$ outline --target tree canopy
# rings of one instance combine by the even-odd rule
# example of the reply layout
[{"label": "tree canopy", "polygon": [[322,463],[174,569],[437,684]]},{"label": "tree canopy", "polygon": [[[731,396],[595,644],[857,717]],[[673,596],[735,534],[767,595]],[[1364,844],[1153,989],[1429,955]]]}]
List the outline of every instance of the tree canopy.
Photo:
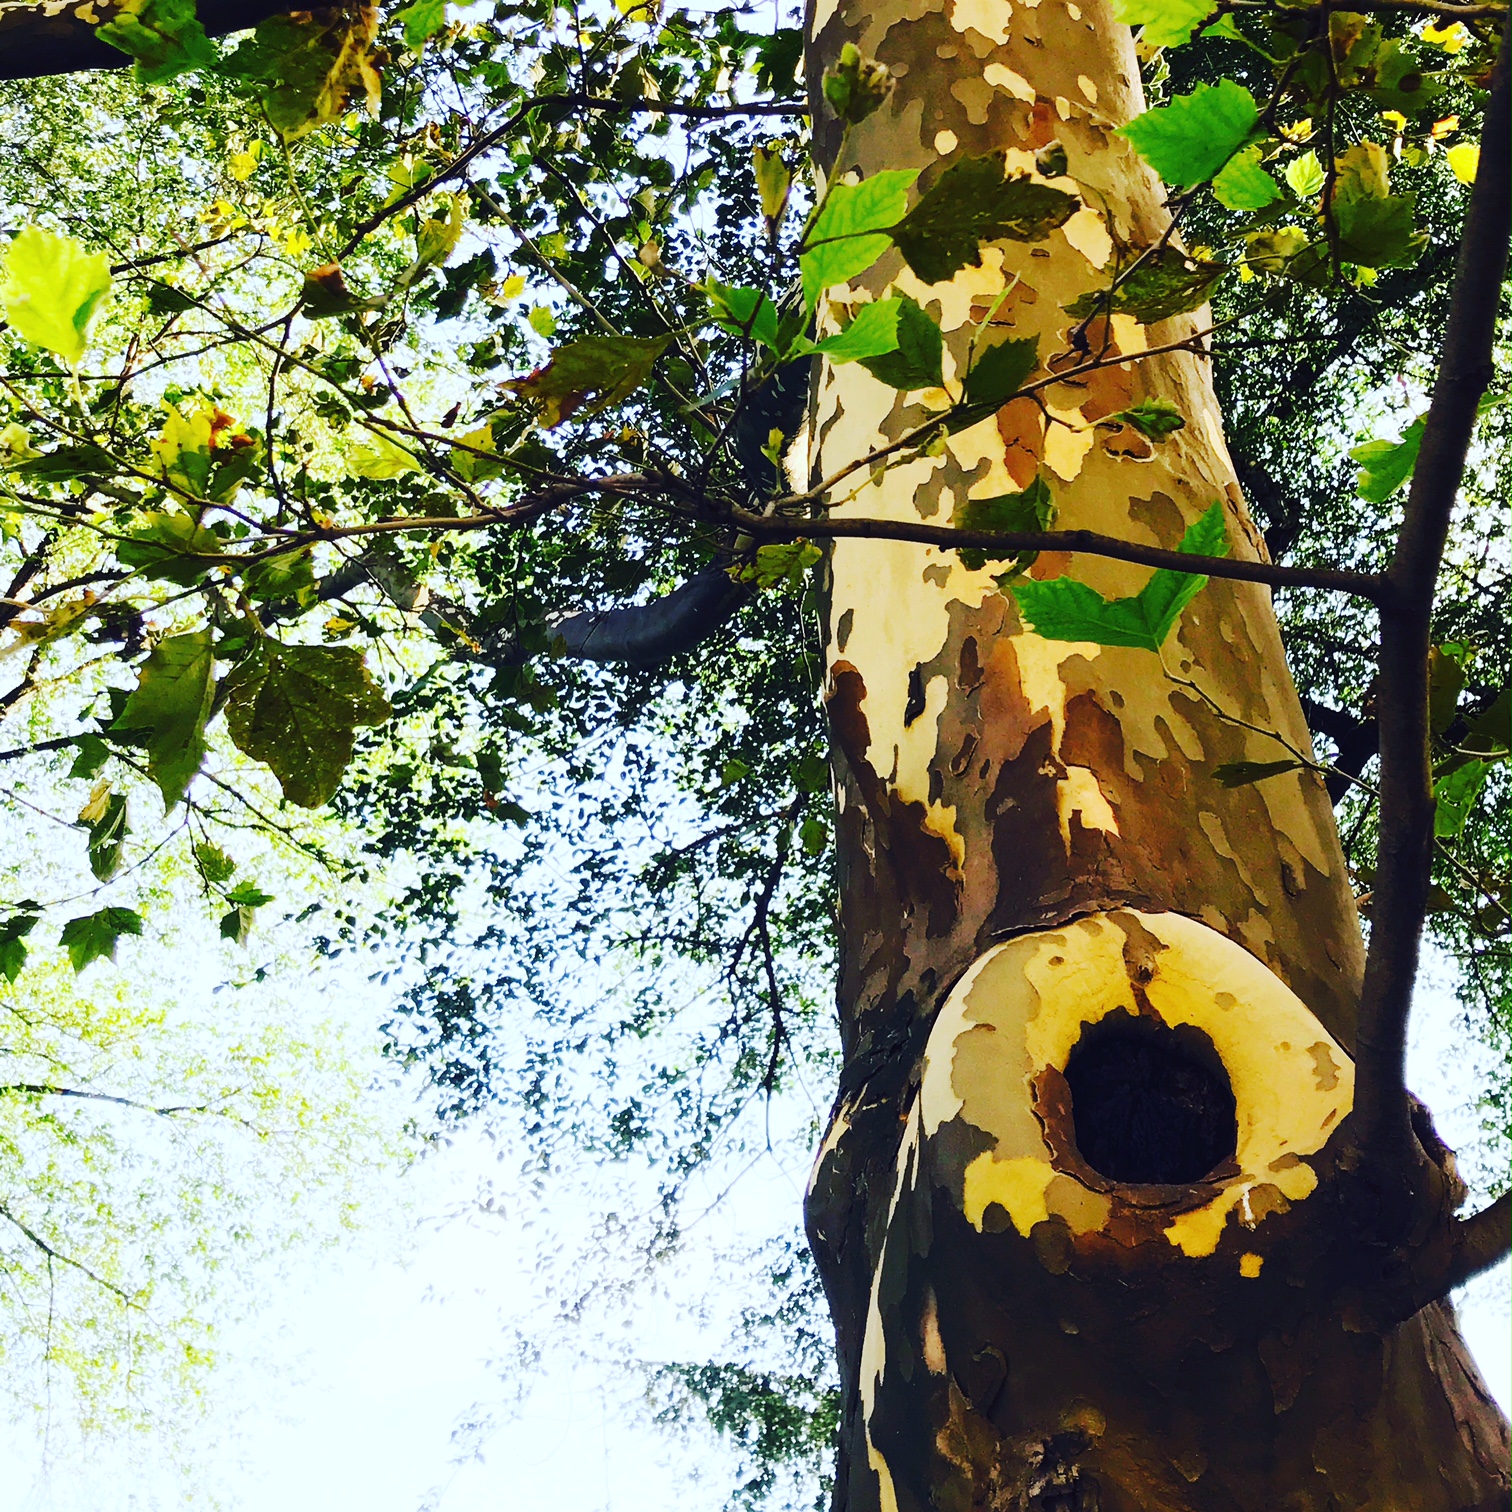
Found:
[{"label": "tree canopy", "polygon": [[[0,968],[17,996],[136,949],[164,874],[191,879],[204,941],[246,945],[295,891],[273,878],[311,867],[319,881],[284,918],[329,956],[368,951],[388,1055],[429,1083],[429,1116],[443,1125],[500,1104],[522,1113],[538,1161],[567,1145],[649,1158],[666,1173],[662,1238],[676,1236],[680,1182],[724,1140],[756,1140],[766,1099],[833,1082],[833,867],[814,594],[827,539],[895,531],[1003,566],[1000,582],[1040,634],[1151,652],[1213,573],[1269,582],[1317,746],[1222,771],[1231,785],[1315,766],[1330,785],[1362,909],[1369,916],[1378,836],[1378,590],[1413,473],[1504,11],[1493,5],[1405,5],[1367,14],[1301,6],[1123,0],[1122,18],[1141,29],[1149,109],[1124,131],[1168,193],[1173,227],[1154,248],[1107,247],[1107,286],[1080,306],[1066,353],[1002,337],[991,308],[949,370],[927,300],[844,304],[829,291],[890,253],[930,285],[1007,239],[1036,243],[1083,211],[1053,139],[1028,170],[998,153],[957,162],[921,191],[907,163],[858,181],[815,171],[892,87],[881,64],[848,54],[822,79],[803,78],[800,33],[765,9],[530,3],[292,12],[214,41],[183,0],[149,0],[114,12],[94,33],[131,67],[3,85],[0,508],[7,813],[30,835],[42,808],[69,827],[56,887],[17,886],[0,907]],[[1270,560],[1241,564],[1198,525],[1174,552],[1057,530],[1054,481],[1033,458],[1023,490],[917,527],[828,518],[826,501],[1000,410],[1110,369],[1112,331],[1210,307],[1211,320],[1182,346],[1211,355],[1236,467]],[[1436,805],[1432,929],[1477,1034],[1503,1048],[1510,1028],[1505,787],[1508,743],[1507,394],[1484,400],[1435,608],[1431,711]],[[818,354],[914,396],[911,426],[838,479],[785,469]],[[818,1454],[811,1416],[777,1410],[823,1378],[811,1356],[792,1378],[686,1373],[676,1379],[771,1460]],[[1141,594],[1113,601],[1033,566],[1084,550],[1150,566]],[[1171,443],[1190,418],[1171,405],[1109,408],[1097,431],[1135,457]],[[1505,1183],[1507,1085],[1488,1084],[1480,1184]],[[798,1262],[778,1266],[781,1293],[813,1286]]]}]

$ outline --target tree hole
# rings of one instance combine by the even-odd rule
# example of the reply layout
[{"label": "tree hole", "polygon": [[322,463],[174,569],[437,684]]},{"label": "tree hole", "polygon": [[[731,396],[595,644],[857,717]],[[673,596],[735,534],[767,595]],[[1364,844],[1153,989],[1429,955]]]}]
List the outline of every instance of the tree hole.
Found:
[{"label": "tree hole", "polygon": [[1190,1026],[1171,1027],[1120,1009],[1084,1029],[1063,1072],[1070,1091],[1075,1139],[1082,1159],[1099,1175],[1121,1184],[1185,1184],[1201,1180],[1237,1152],[1236,1102],[1226,1071],[1208,1035]]}]

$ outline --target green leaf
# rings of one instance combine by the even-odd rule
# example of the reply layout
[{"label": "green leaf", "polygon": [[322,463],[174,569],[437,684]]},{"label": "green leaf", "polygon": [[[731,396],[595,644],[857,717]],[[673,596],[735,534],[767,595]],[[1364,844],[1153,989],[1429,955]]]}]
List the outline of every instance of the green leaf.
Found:
[{"label": "green leaf", "polygon": [[423,470],[415,454],[384,433],[370,433],[364,442],[351,450],[346,459],[348,470],[351,476],[380,481],[390,481],[402,476]]},{"label": "green leaf", "polygon": [[[1099,645],[1136,647],[1158,653],[1182,611],[1208,582],[1206,575],[1159,568],[1138,595],[1110,601],[1084,583],[1068,578],[1013,584],[1011,589],[1027,626],[1046,639],[1091,642]],[[1187,529],[1177,549],[1190,555],[1227,556],[1228,546],[1221,501],[1217,501]]]},{"label": "green leaf", "polygon": [[1180,46],[1190,41],[1192,34],[1216,8],[1214,0],[1114,0],[1114,19],[1132,27],[1143,27],[1142,40],[1151,47],[1163,48]]},{"label": "green leaf", "polygon": [[1004,342],[980,352],[964,379],[963,386],[965,404],[970,407],[997,408],[1016,395],[1037,365],[1037,338],[1026,338]]},{"label": "green leaf", "polygon": [[227,939],[240,946],[245,946],[255,921],[255,910],[247,907],[233,907],[219,921],[218,931],[221,938]]},{"label": "green leaf", "polygon": [[1235,788],[1255,783],[1274,776],[1302,769],[1306,763],[1295,759],[1287,759],[1268,762],[1242,761],[1221,764],[1214,769],[1213,775],[1220,785],[1227,788]]},{"label": "green leaf", "polygon": [[828,830],[822,819],[811,814],[804,818],[800,827],[800,841],[805,855],[812,859],[823,853],[828,843]]},{"label": "green leaf", "polygon": [[128,833],[126,796],[122,794],[112,793],[105,796],[101,810],[88,824],[88,855],[91,872],[101,882],[109,882],[119,871],[125,839]]},{"label": "green leaf", "polygon": [[76,738],[75,745],[77,754],[67,774],[68,779],[86,780],[95,776],[102,768],[110,753],[108,745],[99,735],[86,734]]},{"label": "green leaf", "polygon": [[1259,211],[1284,198],[1284,192],[1270,173],[1261,166],[1262,147],[1253,145],[1235,154],[1213,178],[1212,191],[1220,203],[1232,211]]},{"label": "green leaf", "polygon": [[3,302],[6,320],[19,336],[56,354],[70,366],[77,365],[87,345],[89,328],[112,284],[107,256],[90,252],[76,238],[25,225],[10,242],[4,267]]},{"label": "green leaf", "polygon": [[1185,418],[1175,404],[1163,397],[1151,397],[1142,400],[1130,409],[1117,412],[1110,418],[1127,424],[1146,438],[1159,443],[1186,425]]},{"label": "green leaf", "polygon": [[1207,300],[1213,287],[1228,269],[1228,264],[1192,259],[1175,247],[1166,246],[1147,255],[1113,289],[1091,290],[1066,307],[1067,313],[1080,320],[1099,314],[1123,313],[1146,325],[1198,308]]},{"label": "green leaf", "polygon": [[214,697],[212,632],[208,628],[166,638],[158,644],[140,670],[138,682],[111,731],[145,730],[149,774],[161,792],[166,810],[172,810],[185,794],[205,755],[204,731]]},{"label": "green leaf", "polygon": [[140,572],[147,578],[165,580],[188,586],[209,572],[224,551],[224,543],[211,531],[200,526],[193,517],[183,511],[152,511],[141,517],[127,532],[127,539],[115,542],[115,554],[121,564]]},{"label": "green leaf", "polygon": [[196,863],[207,882],[216,885],[223,884],[233,876],[237,868],[237,862],[216,844],[202,840],[194,845],[193,852]]},{"label": "green leaf", "polygon": [[751,561],[738,574],[741,580],[755,583],[760,589],[773,589],[786,584],[800,584],[806,571],[821,559],[822,550],[810,541],[798,539],[793,541],[774,543],[759,547]]},{"label": "green leaf", "polygon": [[1369,503],[1383,504],[1410,478],[1415,466],[1426,424],[1426,414],[1417,418],[1404,432],[1401,441],[1374,440],[1352,448],[1348,456],[1362,465],[1356,483],[1357,496]]},{"label": "green leaf", "polygon": [[190,70],[209,67],[217,60],[217,52],[198,20],[194,0],[127,0],[109,21],[95,28],[96,37],[135,59],[134,76],[139,83],[160,84]]},{"label": "green leaf", "polygon": [[769,147],[757,146],[753,148],[753,170],[763,215],[771,228],[775,229],[786,209],[791,189],[792,175],[779,146],[775,144]]},{"label": "green leaf", "polygon": [[1485,711],[1468,722],[1467,732],[1461,744],[1466,749],[1480,753],[1505,755],[1512,744],[1512,705],[1512,696],[1505,687]]},{"label": "green leaf", "polygon": [[118,939],[124,935],[141,936],[144,923],[138,913],[125,907],[107,907],[92,914],[75,918],[65,922],[58,942],[66,948],[75,974],[80,973],[93,961],[104,958],[114,961]]},{"label": "green leaf", "polygon": [[895,296],[862,306],[847,329],[813,345],[811,350],[826,355],[835,363],[859,362],[882,381],[903,391],[939,386],[942,382],[943,337],[930,315],[915,301],[906,296]]},{"label": "green leaf", "polygon": [[[1051,529],[1059,513],[1043,476],[1037,475],[1027,488],[1019,492],[987,498],[967,499],[957,504],[951,523],[963,530],[991,532],[1038,532]],[[981,569],[988,562],[1012,558],[1014,564],[1011,575],[1022,573],[1037,560],[1038,552],[1014,549],[993,551],[972,547],[958,548],[958,555],[963,565],[973,570]]]},{"label": "green leaf", "polygon": [[356,727],[381,724],[391,716],[389,704],[366,668],[362,652],[353,647],[286,645],[265,637],[258,640],[251,655],[232,670],[225,681],[227,723],[234,744],[246,755],[269,766],[278,778],[288,801],[313,809],[328,802],[352,756]]},{"label": "green leaf", "polygon": [[95,445],[84,444],[61,447],[25,462],[15,470],[18,476],[45,482],[66,482],[81,478],[109,476],[119,471],[119,465],[109,452]]},{"label": "green leaf", "polygon": [[426,40],[445,26],[447,9],[446,0],[414,0],[411,4],[394,13],[394,18],[403,24],[406,43],[412,49],[420,49]]},{"label": "green leaf", "polygon": [[254,881],[244,881],[225,894],[227,901],[242,908],[255,909],[275,900],[274,895],[266,894]]},{"label": "green leaf", "polygon": [[1458,710],[1458,701],[1466,680],[1463,662],[1466,650],[1461,646],[1452,643],[1430,648],[1428,667],[1429,696],[1428,700],[1430,729],[1434,735],[1442,735],[1455,720]]},{"label": "green leaf", "polygon": [[513,380],[507,385],[521,396],[540,405],[544,423],[551,429],[581,410],[589,415],[622,401],[648,380],[654,364],[669,344],[671,337],[642,338],[616,335],[586,336],[555,350],[547,363],[523,379]]},{"label": "green leaf", "polygon": [[811,751],[798,761],[793,770],[794,780],[799,790],[806,794],[828,792],[831,784],[831,769],[828,761],[824,756]]},{"label": "green leaf", "polygon": [[805,308],[811,311],[825,290],[868,269],[892,244],[886,232],[902,218],[907,208],[907,192],[917,178],[919,170],[882,170],[857,184],[834,183],[805,235],[799,261]]},{"label": "green leaf", "polygon": [[1415,211],[1416,195],[1409,194],[1337,199],[1333,203],[1339,235],[1338,253],[1342,260],[1371,268],[1409,266],[1416,263],[1427,244],[1427,236],[1416,229]]},{"label": "green leaf", "polygon": [[1005,178],[1006,153],[998,151],[952,163],[893,230],[893,238],[908,265],[925,283],[941,283],[966,266],[979,265],[981,244],[994,240],[1040,241],[1065,222],[1080,204],[1076,197],[1019,173]]},{"label": "green leaf", "polygon": [[312,563],[312,549],[307,546],[293,551],[262,559],[244,571],[244,580],[248,597],[255,601],[275,601],[293,599],[310,594],[315,586]]},{"label": "green leaf", "polygon": [[218,65],[218,72],[262,86],[261,105],[269,123],[290,142],[341,115],[354,94],[361,94],[375,115],[382,87],[370,55],[377,15],[370,6],[299,11],[271,17],[259,23],[253,35]]},{"label": "green leaf", "polygon": [[923,308],[907,296],[897,296],[898,312],[896,350],[860,359],[862,366],[883,382],[902,392],[943,385],[943,339],[939,326]]},{"label": "green leaf", "polygon": [[1178,189],[1189,189],[1211,178],[1246,141],[1257,124],[1259,111],[1251,92],[1231,79],[1224,79],[1214,86],[1199,84],[1190,95],[1176,97],[1169,105],[1144,112],[1119,130],[1168,185]]},{"label": "green leaf", "polygon": [[1460,835],[1484,786],[1492,764],[1472,759],[1458,766],[1434,784],[1435,813],[1434,818],[1434,833],[1440,839],[1452,839]]},{"label": "green leaf", "polygon": [[728,286],[710,277],[704,287],[716,323],[733,333],[754,339],[770,349],[778,350],[778,314],[776,306],[765,291],[753,288]]},{"label": "green leaf", "polygon": [[0,972],[9,982],[14,982],[23,968],[29,954],[23,938],[30,933],[37,923],[37,915],[29,913],[16,913],[0,924]]},{"label": "green leaf", "polygon": [[380,308],[387,302],[381,298],[370,298],[357,295],[346,285],[343,271],[338,263],[330,262],[306,273],[300,297],[302,313],[311,319],[323,319]]}]

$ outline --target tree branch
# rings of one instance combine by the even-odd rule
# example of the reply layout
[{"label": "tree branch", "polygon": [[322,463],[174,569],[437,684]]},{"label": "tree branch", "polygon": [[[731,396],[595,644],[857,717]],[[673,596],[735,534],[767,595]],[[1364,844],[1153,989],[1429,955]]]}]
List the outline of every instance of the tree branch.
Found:
[{"label": "tree branch", "polygon": [[[750,598],[753,586],[733,581],[725,567],[717,564],[700,571],[675,590],[645,605],[572,615],[548,627],[554,653],[569,659],[625,663],[635,666],[654,666],[694,649],[726,623]],[[485,643],[480,659],[494,666],[520,665],[528,658],[515,636],[509,634]]]},{"label": "tree branch", "polygon": [[1382,1237],[1396,1238],[1410,1211],[1414,1170],[1423,1157],[1412,1135],[1405,1085],[1406,1032],[1431,881],[1434,817],[1428,713],[1428,672],[1434,591],[1482,395],[1492,378],[1495,321],[1508,254],[1509,184],[1508,44],[1505,29],[1481,137],[1480,163],[1461,240],[1439,370],[1393,560],[1382,597],[1378,719],[1381,755],[1379,848],[1372,904],[1372,928],[1360,1003],[1354,1124],[1356,1147],[1375,1180]]},{"label": "tree branch", "polygon": [[950,549],[969,548],[1001,551],[1006,555],[1022,551],[1059,551],[1095,555],[1148,566],[1282,587],[1306,587],[1346,593],[1375,601],[1385,586],[1382,576],[1340,569],[1286,567],[1258,561],[1200,556],[1118,539],[1087,530],[1032,532],[982,532],[920,522],[879,519],[833,518],[798,520],[791,517],[758,515],[738,508],[730,513],[734,523],[753,536],[770,540],[845,538],[899,540]]}]

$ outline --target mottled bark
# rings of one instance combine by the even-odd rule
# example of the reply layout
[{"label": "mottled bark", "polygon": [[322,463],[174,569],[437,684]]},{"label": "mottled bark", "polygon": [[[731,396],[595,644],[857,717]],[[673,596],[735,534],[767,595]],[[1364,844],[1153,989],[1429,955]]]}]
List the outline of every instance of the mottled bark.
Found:
[{"label": "mottled bark", "polygon": [[[1310,742],[1264,586],[1215,579],[1186,612],[1163,654],[1047,641],[1022,629],[1012,598],[949,551],[899,541],[836,539],[829,558],[828,696],[837,780],[844,1078],[809,1191],[809,1228],[835,1318],[845,1396],[836,1505],[849,1510],[1034,1508],[1145,1512],[1422,1508],[1458,1512],[1506,1504],[1507,1434],[1441,1302],[1400,1319],[1377,1284],[1388,1266],[1351,1206],[1348,1163],[1355,1021],[1363,961],[1360,929],[1323,782],[1306,771],[1232,789],[1213,780],[1220,763],[1272,760]],[[1035,172],[1035,152],[1058,138],[1085,208],[1040,244],[998,243],[949,283],[925,286],[894,259],[832,295],[820,318],[892,290],[913,295],[942,322],[950,366],[963,367],[972,328],[998,303],[984,341],[1034,336],[1050,373],[1075,365],[1064,306],[1110,278],[1119,247],[1148,247],[1167,227],[1159,186],[1114,129],[1143,107],[1131,37],[1101,1],[821,0],[810,17],[810,80],[851,40],[899,80],[889,103],[852,133],[841,163],[838,128],[815,115],[826,170],[922,167],[921,187],[956,157],[1007,148],[1010,171]],[[1234,555],[1264,557],[1234,476],[1204,359],[1175,352],[1106,369],[1025,400],[831,503],[835,515],[948,523],[959,500],[1020,490],[1040,471],[1054,491],[1062,524],[1169,548],[1214,500],[1223,500]],[[810,413],[807,467],[813,483],[897,436],[924,411],[853,365],[820,372]],[[1206,311],[1145,328],[1122,316],[1087,332],[1093,348],[1131,357],[1201,329]],[[1035,576],[1071,574],[1109,595],[1137,592],[1149,571],[1124,562],[1042,555]],[[1158,448],[1109,417],[1145,397],[1172,399],[1187,427]],[[1177,1107],[1179,1129],[1120,1124],[1120,1074]],[[1440,1207],[1463,1190],[1424,1127]]]}]

